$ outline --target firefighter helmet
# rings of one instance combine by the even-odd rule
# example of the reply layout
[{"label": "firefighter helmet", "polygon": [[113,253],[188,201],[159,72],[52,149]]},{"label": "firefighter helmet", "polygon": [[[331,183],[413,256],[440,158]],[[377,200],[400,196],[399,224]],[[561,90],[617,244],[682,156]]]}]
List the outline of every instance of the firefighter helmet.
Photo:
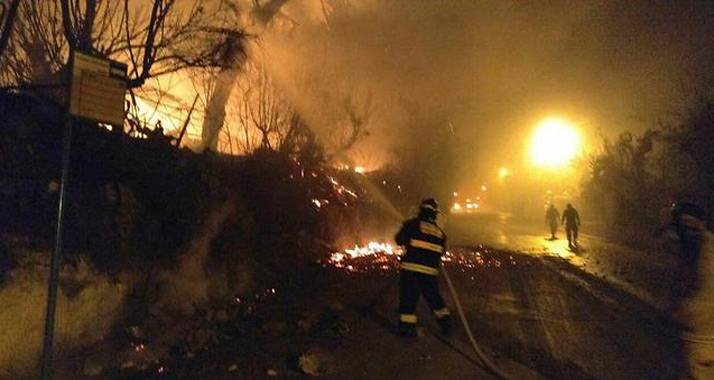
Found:
[{"label": "firefighter helmet", "polygon": [[439,213],[439,208],[438,203],[435,199],[431,198],[430,198],[423,200],[420,205],[420,210],[430,210],[436,213]]},{"label": "firefighter helmet", "polygon": [[707,216],[705,211],[700,207],[694,203],[686,201],[680,201],[673,204],[671,210],[671,223],[677,232],[682,232],[681,228],[698,229],[705,229]]},{"label": "firefighter helmet", "polygon": [[671,216],[676,219],[684,215],[688,215],[696,218],[700,220],[704,220],[706,216],[704,210],[697,205],[691,202],[684,201],[680,201],[673,204],[671,211]]}]

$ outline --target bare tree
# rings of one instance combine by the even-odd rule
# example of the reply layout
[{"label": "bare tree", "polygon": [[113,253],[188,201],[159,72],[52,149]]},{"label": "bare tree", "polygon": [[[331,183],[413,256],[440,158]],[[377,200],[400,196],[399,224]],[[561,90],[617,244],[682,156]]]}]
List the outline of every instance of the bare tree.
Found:
[{"label": "bare tree", "polygon": [[[236,119],[245,136],[245,151],[251,151],[252,136],[258,135],[261,147],[278,151],[291,145],[290,139],[301,134],[293,132],[308,128],[303,119],[296,114],[293,105],[285,98],[271,81],[262,61],[266,57],[254,56],[248,57],[244,50],[234,57],[237,67],[221,69],[212,95],[209,99],[202,129],[203,148],[214,150],[218,147],[217,137],[219,128],[233,128],[226,124],[226,103],[237,82],[240,100],[231,104],[239,104]],[[325,51],[320,55],[324,61],[318,74],[294,77],[295,84],[305,96],[315,99],[323,106],[319,111],[321,120],[318,128],[320,143],[328,147],[331,155],[342,156],[369,135],[369,129],[375,118],[377,108],[371,92],[358,84],[353,78],[344,76],[338,62]],[[285,1],[275,1],[255,9],[251,14],[253,23],[262,26],[261,22],[276,21],[275,26],[287,26],[290,30],[298,24],[289,18],[287,23],[278,23],[274,18]],[[327,4],[322,4],[326,22],[332,11]],[[289,122],[294,117],[301,122]],[[300,109],[310,113],[310,109]],[[311,130],[312,138],[317,138]]]},{"label": "bare tree", "polygon": [[[2,27],[2,30],[0,34],[0,58],[1,58],[6,48],[11,34],[12,34],[14,23],[19,6],[21,0],[12,0],[9,6],[6,6],[5,3],[0,3],[1,8],[0,21],[0,27]],[[1,24],[5,21],[4,25]]]},{"label": "bare tree", "polygon": [[[239,79],[237,87],[241,96],[237,99],[234,116],[244,137],[241,152],[246,153],[259,148],[280,153],[293,158],[305,166],[317,166],[324,162],[325,156],[322,146],[317,137],[287,100],[284,95],[274,83],[264,65],[256,62],[252,62],[245,66],[244,75]],[[223,130],[229,130],[237,127],[233,125]]]},{"label": "bare tree", "polygon": [[238,119],[245,128],[249,128],[253,133],[259,136],[260,146],[270,150],[278,150],[287,134],[288,121],[291,111],[289,106],[273,84],[264,66],[252,64],[246,67],[247,71],[240,84],[242,96],[240,100],[240,107],[237,115]]},{"label": "bare tree", "polygon": [[[207,103],[206,113],[202,127],[202,149],[217,150],[219,130],[224,126],[226,113],[225,109],[239,73],[245,64],[245,47],[243,39],[233,39],[228,35],[223,44],[225,48],[221,57],[224,66],[217,75],[218,79],[213,93]],[[255,6],[251,12],[251,19],[254,24],[255,33],[257,33],[275,17],[283,6],[288,0],[270,0],[264,4],[260,4],[256,1]],[[237,14],[239,9],[234,5],[233,10]]]},{"label": "bare tree", "polygon": [[222,12],[207,11],[206,0],[196,0],[190,8],[176,7],[176,0],[151,0],[148,7],[138,7],[125,0],[24,0],[18,14],[16,38],[10,40],[11,57],[6,60],[12,74],[3,78],[5,82],[32,83],[38,77],[28,76],[24,69],[30,67],[30,73],[58,73],[65,63],[69,46],[85,52],[123,61],[129,64],[129,88],[141,87],[147,79],[171,73],[192,67],[217,67],[222,64],[223,42],[227,36],[242,37],[242,31],[221,18]]},{"label": "bare tree", "polygon": [[368,128],[374,116],[375,106],[371,91],[368,91],[362,99],[358,99],[354,94],[347,94],[343,99],[345,118],[341,123],[343,128],[338,128],[336,142],[337,148],[339,152],[346,152],[356,145],[361,140],[369,135]]},{"label": "bare tree", "polygon": [[8,42],[7,49],[7,54],[0,58],[2,81],[4,85],[12,85],[34,83],[52,83],[54,74],[58,72],[67,60],[64,54],[65,43],[62,32],[59,4],[54,1],[26,0],[21,2],[16,19],[16,31]]},{"label": "bare tree", "polygon": [[239,35],[229,35],[226,38],[223,44],[224,48],[220,60],[223,67],[218,73],[214,82],[213,90],[207,98],[206,111],[203,122],[202,133],[202,146],[211,150],[217,150],[219,132],[222,128],[225,121],[225,106],[229,98],[239,71],[240,71],[239,63],[245,55],[243,40]]}]

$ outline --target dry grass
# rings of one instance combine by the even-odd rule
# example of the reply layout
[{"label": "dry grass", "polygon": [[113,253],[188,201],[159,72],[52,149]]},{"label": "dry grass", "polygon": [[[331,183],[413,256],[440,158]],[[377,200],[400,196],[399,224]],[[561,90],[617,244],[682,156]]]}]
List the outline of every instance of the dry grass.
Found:
[{"label": "dry grass", "polygon": [[[0,325],[3,331],[0,341],[0,379],[18,379],[37,376],[36,370],[39,366],[44,328],[45,308],[49,270],[47,263],[48,252],[19,252],[23,260],[19,267],[7,274],[8,278],[0,289]],[[68,350],[95,342],[107,334],[117,319],[123,314],[122,309],[127,292],[127,287],[93,271],[82,259],[78,264],[64,267],[62,271],[62,281],[72,286],[60,286],[58,294],[55,341],[56,352]]]}]

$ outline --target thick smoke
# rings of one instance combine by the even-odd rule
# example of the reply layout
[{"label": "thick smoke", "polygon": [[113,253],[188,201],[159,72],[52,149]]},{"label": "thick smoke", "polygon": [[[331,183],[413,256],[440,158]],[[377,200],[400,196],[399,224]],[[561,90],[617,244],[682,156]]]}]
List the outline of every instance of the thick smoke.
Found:
[{"label": "thick smoke", "polygon": [[[543,117],[557,115],[575,121],[589,137],[601,132],[609,136],[626,129],[637,132],[679,109],[687,100],[685,94],[712,66],[713,5],[694,1],[667,2],[623,1],[597,2],[495,1],[289,1],[283,22],[292,25],[288,33],[281,27],[260,38],[271,72],[322,136],[334,133],[329,114],[341,105],[339,98],[353,89],[372,93],[377,105],[369,139],[362,146],[364,156],[393,156],[401,145],[429,143],[430,132],[438,133],[439,128],[452,128],[459,146],[460,168],[471,174],[489,170],[503,163],[521,161],[526,141],[534,124]],[[414,127],[428,130],[416,133]]]}]

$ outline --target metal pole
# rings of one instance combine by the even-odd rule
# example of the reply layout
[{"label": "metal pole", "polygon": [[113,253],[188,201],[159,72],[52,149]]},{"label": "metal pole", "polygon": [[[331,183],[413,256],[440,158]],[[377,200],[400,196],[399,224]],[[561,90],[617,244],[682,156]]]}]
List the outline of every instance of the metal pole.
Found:
[{"label": "metal pole", "polygon": [[71,92],[73,76],[74,51],[70,49],[70,56],[67,68],[67,88],[65,104],[64,136],[63,141],[61,176],[61,184],[59,196],[55,246],[52,253],[50,274],[48,288],[42,361],[41,366],[41,380],[51,380],[52,354],[55,321],[55,315],[57,299],[57,289],[62,248],[63,219],[65,207],[65,198],[70,159],[72,132],[72,121],[70,113]]}]

